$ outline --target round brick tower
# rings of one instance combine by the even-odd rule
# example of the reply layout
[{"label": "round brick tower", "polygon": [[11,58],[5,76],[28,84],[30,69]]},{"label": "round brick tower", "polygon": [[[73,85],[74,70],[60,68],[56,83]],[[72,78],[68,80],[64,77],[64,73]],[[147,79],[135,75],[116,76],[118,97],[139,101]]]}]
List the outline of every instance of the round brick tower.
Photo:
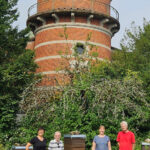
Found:
[{"label": "round brick tower", "polygon": [[[84,45],[86,41],[88,35],[91,34],[91,37],[88,42],[96,46],[96,50],[98,53],[98,59],[106,59],[110,60],[112,51],[111,50],[111,39],[114,34],[120,29],[119,18],[119,14],[115,8],[110,5],[111,0],[38,0],[36,4],[33,5],[29,8],[28,15],[27,25],[30,27],[34,34],[31,39],[28,43],[27,48],[34,49],[35,51],[35,61],[39,66],[36,73],[41,73],[51,78],[58,76],[57,68],[58,69],[64,60],[61,55],[69,55],[73,55],[75,45],[78,53],[84,57]],[[67,40],[62,36],[64,32],[64,28],[66,28]],[[54,83],[47,82],[43,82],[43,85],[53,85]],[[66,42],[70,50],[70,51],[66,53]],[[64,74],[63,70],[59,70],[59,75],[59,77],[61,73]],[[94,47],[91,51],[95,51]],[[89,55],[91,52],[89,50]]]}]

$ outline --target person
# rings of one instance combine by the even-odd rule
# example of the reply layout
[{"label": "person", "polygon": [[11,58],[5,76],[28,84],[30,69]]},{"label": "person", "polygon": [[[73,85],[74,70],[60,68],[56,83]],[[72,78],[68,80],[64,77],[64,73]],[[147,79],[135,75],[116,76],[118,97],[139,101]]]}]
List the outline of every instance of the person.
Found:
[{"label": "person", "polygon": [[101,125],[99,128],[99,135],[95,136],[92,144],[92,150],[111,150],[111,145],[110,138],[109,137],[105,135],[105,127]]},{"label": "person", "polygon": [[117,137],[118,147],[119,145],[119,150],[134,150],[135,148],[135,137],[133,132],[132,134],[132,132],[128,130],[128,123],[125,121],[123,121],[120,123],[122,131],[119,132]]},{"label": "person", "polygon": [[38,135],[30,140],[30,142],[28,142],[26,146],[26,150],[29,150],[29,148],[32,144],[33,146],[33,150],[46,150],[46,139],[44,137],[44,133],[45,131],[42,127],[38,129]]},{"label": "person", "polygon": [[61,136],[61,134],[58,130],[57,132],[55,132],[54,136],[54,140],[51,140],[49,144],[48,150],[64,150],[64,145],[62,141],[60,140]]}]

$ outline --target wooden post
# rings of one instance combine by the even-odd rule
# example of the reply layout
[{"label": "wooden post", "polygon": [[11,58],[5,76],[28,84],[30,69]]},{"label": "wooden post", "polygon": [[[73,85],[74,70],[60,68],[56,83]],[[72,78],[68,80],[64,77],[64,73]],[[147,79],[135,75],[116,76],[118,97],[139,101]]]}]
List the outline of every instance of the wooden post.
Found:
[{"label": "wooden post", "polygon": [[86,136],[84,135],[64,135],[64,150],[85,150],[85,140]]}]

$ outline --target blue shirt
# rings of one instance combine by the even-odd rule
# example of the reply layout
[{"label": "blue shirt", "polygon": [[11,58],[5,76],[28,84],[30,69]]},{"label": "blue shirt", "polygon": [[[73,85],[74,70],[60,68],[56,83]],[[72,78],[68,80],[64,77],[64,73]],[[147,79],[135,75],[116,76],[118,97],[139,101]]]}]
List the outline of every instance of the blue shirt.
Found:
[{"label": "blue shirt", "polygon": [[110,140],[111,139],[107,136],[102,137],[96,136],[95,135],[93,142],[97,143],[96,144],[96,149],[94,150],[108,150],[108,143]]}]

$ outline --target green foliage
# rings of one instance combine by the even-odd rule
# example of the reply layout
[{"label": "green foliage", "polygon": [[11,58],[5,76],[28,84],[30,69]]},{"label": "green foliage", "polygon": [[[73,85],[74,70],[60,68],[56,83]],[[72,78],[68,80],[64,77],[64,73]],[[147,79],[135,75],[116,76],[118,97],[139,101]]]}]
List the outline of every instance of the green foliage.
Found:
[{"label": "green foliage", "polygon": [[99,62],[99,66],[91,65],[84,66],[80,66],[72,71],[73,76],[74,74],[73,80],[70,85],[64,87],[42,88],[30,87],[24,94],[24,99],[22,100],[21,107],[26,112],[26,116],[20,126],[21,126],[15,133],[15,137],[21,136],[23,138],[12,139],[13,143],[17,142],[22,143],[26,141],[30,140],[31,137],[36,135],[36,131],[39,126],[45,127],[46,131],[46,138],[49,140],[53,138],[53,135],[56,130],[60,130],[63,135],[76,130],[80,131],[80,133],[87,135],[86,143],[87,149],[90,149],[92,141],[94,137],[97,133],[100,124],[106,125],[106,134],[110,136],[114,150],[117,148],[116,139],[117,133],[120,129],[120,122],[124,120],[128,121],[131,130],[136,133],[137,138],[142,132],[141,127],[147,122],[149,115],[149,105],[146,100],[145,97],[146,94],[142,86],[142,82],[138,76],[137,72],[128,71],[127,76],[122,79],[113,79],[107,78],[107,72],[103,71],[110,65],[106,62]]},{"label": "green foliage", "polygon": [[[149,88],[150,82],[150,75],[149,77],[150,71],[150,23],[145,20],[144,21],[143,28],[139,27],[136,27],[133,22],[131,30],[127,30],[125,35],[122,41],[121,46],[122,51],[118,51],[114,52],[113,59],[113,61],[112,61],[114,65],[116,70],[123,75],[126,75],[124,74],[127,69],[139,72],[141,77],[144,82],[145,86],[148,91]],[[147,87],[148,85],[148,89]]]},{"label": "green foliage", "polygon": [[2,150],[6,150],[4,146],[1,144],[0,145],[0,149]]},{"label": "green foliage", "polygon": [[[66,67],[66,72],[72,81],[67,86],[51,87],[41,87],[39,88],[35,85],[29,86],[22,94],[23,99],[20,103],[20,110],[25,111],[25,116],[18,126],[18,129],[14,130],[12,138],[8,138],[10,143],[17,143],[24,144],[37,134],[37,128],[42,125],[46,130],[45,136],[48,140],[52,139],[55,131],[60,130],[63,135],[75,130],[79,130],[83,134],[87,134],[86,145],[87,149],[91,149],[91,144],[94,137],[98,132],[99,125],[104,125],[106,128],[106,133],[111,139],[112,145],[114,150],[117,149],[116,137],[118,132],[120,129],[120,122],[125,119],[129,124],[129,129],[135,133],[137,142],[137,149],[140,149],[140,142],[150,135],[150,130],[149,126],[150,118],[150,106],[149,102],[150,94],[149,89],[150,91],[149,80],[150,82],[149,71],[150,63],[148,54],[149,52],[149,30],[149,24],[145,23],[143,31],[140,27],[134,32],[127,31],[127,35],[124,41],[130,40],[128,43],[121,43],[122,51],[118,51],[114,52],[112,61],[111,63],[106,61],[101,62],[91,57],[85,57],[86,61],[82,56],[74,55],[75,64],[72,68]],[[12,93],[4,95],[2,98],[3,105],[5,100],[8,104],[4,110],[6,121],[14,122],[14,117],[11,115],[15,114],[15,108],[8,109],[13,106],[18,106],[18,95],[30,82],[33,76],[32,72],[35,66],[30,65],[32,62],[30,51],[22,55],[13,55],[20,57],[15,57],[15,61],[10,60],[9,67],[2,73],[6,74],[1,77],[7,77],[1,81],[5,81],[3,85],[7,85],[5,89],[11,90],[10,86],[14,88],[15,92],[12,89]],[[85,44],[86,49],[89,45],[90,50],[95,46],[88,43],[92,35],[90,33]],[[64,35],[59,35],[67,40],[68,39],[67,30],[65,27]],[[16,82],[9,82],[16,77],[17,76]],[[9,72],[16,73],[13,77]],[[92,56],[97,57],[96,53]],[[69,61],[70,58],[65,58]],[[14,96],[12,102],[12,95]],[[6,111],[13,111],[11,113]],[[27,67],[31,68],[26,70]],[[15,96],[12,94],[17,93]],[[24,68],[23,73],[22,68]]]},{"label": "green foliage", "polygon": [[[87,135],[86,144],[87,149],[91,149],[91,144],[94,137],[98,132],[99,125],[104,125],[106,128],[106,133],[111,139],[113,150],[117,149],[116,137],[118,132],[120,129],[120,122],[125,119],[129,124],[129,129],[135,133],[136,137],[136,149],[139,150],[141,141],[145,140],[150,134],[149,122],[150,122],[149,85],[149,57],[146,55],[149,50],[149,40],[149,24],[144,23],[144,30],[139,28],[135,33],[127,31],[127,36],[124,41],[130,40],[128,43],[122,43],[122,51],[115,51],[113,54],[113,58],[111,63],[106,61],[99,61],[95,57],[94,62],[92,57],[86,57],[85,61],[81,55],[74,55],[75,64],[72,68],[68,67],[65,70],[72,82],[66,86],[53,87],[45,88],[46,87],[37,88],[36,85],[31,86],[24,91],[23,95],[23,99],[20,104],[20,109],[27,113],[26,114],[18,129],[14,133],[14,137],[9,141],[13,143],[24,143],[30,140],[31,137],[37,135],[37,127],[42,126],[47,130],[45,135],[48,140],[53,139],[53,135],[56,130],[60,130],[63,135],[76,130],[80,131],[80,133]],[[89,34],[85,45],[85,49],[89,46],[91,50],[94,45],[90,46],[88,42],[93,35]],[[65,28],[63,37],[67,40],[68,36]],[[69,62],[71,58],[66,58]]]},{"label": "green foliage", "polygon": [[[117,78],[126,76],[126,74],[127,70],[131,70],[137,72],[140,78],[143,82],[143,87],[147,94],[146,95],[146,99],[149,104],[150,102],[150,22],[148,22],[145,20],[144,19],[143,28],[139,27],[136,27],[134,23],[132,23],[131,30],[127,30],[125,35],[122,41],[121,45],[122,51],[118,51],[114,52],[113,56],[112,65],[114,69],[115,67],[115,75]],[[141,126],[142,131],[147,133],[148,132],[150,131],[150,125],[149,127],[150,118],[150,116],[148,120],[145,124],[143,128],[143,126]]]},{"label": "green foliage", "polygon": [[34,80],[36,76],[34,74],[35,70],[37,66],[34,62],[33,58],[34,56],[34,51],[28,50],[25,49],[27,43],[28,37],[27,38],[28,29],[26,29],[22,31],[18,31],[18,29],[11,26],[14,21],[16,21],[17,17],[18,17],[17,10],[15,7],[17,3],[17,0],[11,0],[8,2],[5,0],[1,0],[0,3],[0,133],[1,133],[4,144],[6,144],[12,135],[14,130],[16,126],[16,114],[18,111],[18,105],[21,98],[21,94],[25,88],[31,84]]},{"label": "green foliage", "polygon": [[4,147],[3,140],[3,136],[0,132],[0,150],[8,150],[6,149],[8,148],[6,144]]}]

